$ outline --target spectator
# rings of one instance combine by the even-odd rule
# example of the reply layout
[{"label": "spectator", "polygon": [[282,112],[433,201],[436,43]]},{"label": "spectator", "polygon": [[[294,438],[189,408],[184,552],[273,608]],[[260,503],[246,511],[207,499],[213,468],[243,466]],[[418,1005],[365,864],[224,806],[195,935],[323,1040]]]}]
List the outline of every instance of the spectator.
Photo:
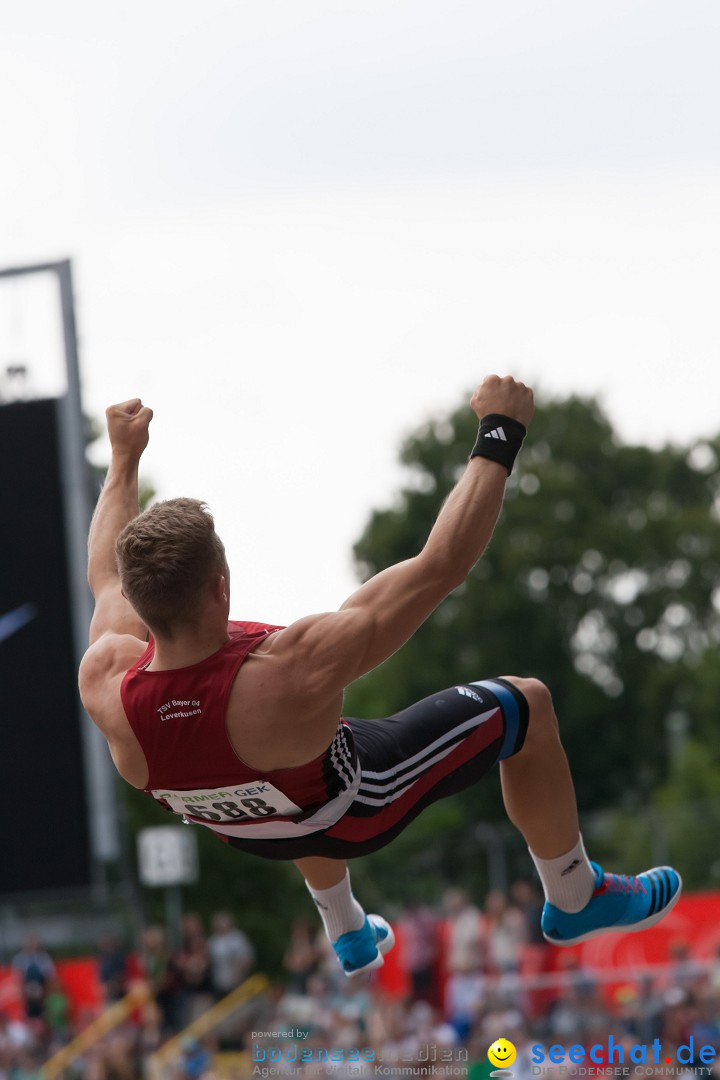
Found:
[{"label": "spectator", "polygon": [[297,919],[293,921],[290,943],[284,954],[283,965],[289,976],[287,989],[288,993],[302,994],[306,993],[309,978],[317,968],[318,962],[318,955],[314,945],[312,928],[310,923],[305,919]]},{"label": "spectator", "polygon": [[551,1032],[559,1041],[566,1044],[581,1042],[591,1030],[606,1027],[609,1020],[608,1014],[600,996],[599,989],[589,971],[581,967],[577,957],[571,953],[562,954],[561,967],[564,981],[557,998],[552,1006],[549,1019]]},{"label": "spectator", "polygon": [[456,971],[450,975],[447,981],[445,993],[445,1012],[449,1022],[455,1030],[459,1043],[465,1043],[475,1022],[479,1017],[486,1002],[489,986],[488,979],[478,963],[474,969],[470,968]]},{"label": "spectator", "polygon": [[527,921],[522,911],[514,904],[510,904],[505,894],[496,889],[488,893],[485,903],[485,917],[489,935],[488,944],[488,958],[491,966],[498,972],[503,974],[515,972],[519,969],[522,949],[527,942],[528,936]]},{"label": "spectator", "polygon": [[30,1046],[33,1040],[31,1031],[27,1023],[17,1020],[12,1020],[5,1011],[0,1011],[0,1076],[4,1076],[6,1071],[16,1058],[19,1051]]},{"label": "spectator", "polygon": [[410,982],[413,999],[434,1004],[437,998],[436,977],[436,967],[438,956],[438,919],[430,908],[418,903],[407,907],[399,919],[399,926],[402,937],[402,949],[401,960]]},{"label": "spectator", "polygon": [[410,1057],[416,1052],[417,1041],[413,1033],[408,1031],[409,1015],[406,1003],[394,998],[380,994],[370,1008],[366,1024],[370,1042],[375,1046],[382,1048],[383,1059],[391,1062]]},{"label": "spectator", "polygon": [[27,1019],[33,1020],[41,1019],[43,1015],[44,1001],[48,981],[56,974],[55,964],[47,951],[41,947],[39,940],[36,935],[28,935],[22,949],[12,958],[12,966],[20,978]]},{"label": "spectator", "polygon": [[117,936],[108,931],[100,937],[98,952],[98,962],[99,976],[103,989],[105,1001],[111,1003],[118,1000],[126,994],[127,970],[127,960],[125,952],[121,947]]},{"label": "spectator", "polygon": [[172,965],[164,928],[157,925],[151,925],[144,930],[141,938],[139,959],[141,969],[155,998],[159,1012],[160,1029],[164,1032],[180,1030],[179,1004],[180,978]]},{"label": "spectator", "polygon": [[673,1045],[687,1044],[696,1016],[696,1005],[691,993],[679,986],[670,985],[666,989],[663,996],[663,1028],[664,1036]]},{"label": "spectator", "polygon": [[[697,1051],[703,1045],[712,1045],[717,1047],[720,1042],[720,1017],[717,1012],[717,1001],[711,997],[707,997],[697,1002],[697,1013],[690,1031]],[[699,1059],[694,1063],[701,1068],[703,1062]]]},{"label": "spectator", "polygon": [[43,1015],[49,1038],[51,1051],[53,1051],[66,1043],[69,1039],[71,1031],[70,1014],[70,1000],[63,988],[57,975],[53,975],[48,981],[45,994]]},{"label": "spectator", "polygon": [[703,971],[691,956],[689,944],[684,938],[676,937],[670,941],[668,949],[669,959],[673,966],[671,979],[672,985],[683,988],[688,991],[699,990],[703,979]]},{"label": "spectator", "polygon": [[409,1029],[415,1033],[417,1040],[417,1052],[431,1047],[446,1049],[453,1047],[458,1043],[457,1032],[452,1025],[443,1021],[428,1003],[423,1001],[414,1003],[409,1014]]},{"label": "spectator", "polygon": [[186,1037],[182,1042],[182,1052],[177,1073],[178,1080],[200,1080],[206,1074],[212,1063],[212,1053],[200,1041],[193,1037]]},{"label": "spectator", "polygon": [[218,998],[224,996],[241,984],[247,977],[254,965],[255,953],[252,945],[246,934],[235,926],[233,918],[229,912],[221,911],[212,916],[212,932],[208,942],[210,962],[210,978],[213,991]]},{"label": "spectator", "polygon": [[131,1021],[127,1022],[109,1032],[98,1042],[93,1045],[86,1056],[82,1080],[134,1080],[141,1075],[138,1029]]},{"label": "spectator", "polygon": [[180,949],[171,957],[171,967],[179,978],[179,1007],[178,1022],[181,1028],[192,1022],[213,1003],[213,990],[211,980],[211,960],[207,938],[200,918],[195,913],[187,913],[182,920],[182,941]]},{"label": "spectator", "polygon": [[541,918],[544,901],[534,881],[523,879],[517,879],[511,886],[510,892],[512,901],[521,912],[526,920],[527,940],[530,945],[540,946],[543,950],[547,950],[547,944],[542,935],[541,926]]},{"label": "spectator", "polygon": [[24,1047],[18,1051],[9,1073],[11,1080],[43,1080],[42,1066],[45,1056],[39,1046],[32,1043],[29,1047]]},{"label": "spectator", "polygon": [[618,987],[612,995],[613,1010],[616,1015],[619,1029],[636,1042],[648,1045],[662,1033],[662,1000],[653,993],[653,980],[645,977],[636,984],[628,982]]},{"label": "spectator", "polygon": [[443,906],[446,916],[446,968],[449,973],[476,972],[485,964],[487,953],[487,925],[479,909],[471,904],[466,893],[460,889],[451,889],[446,892],[443,898]]}]

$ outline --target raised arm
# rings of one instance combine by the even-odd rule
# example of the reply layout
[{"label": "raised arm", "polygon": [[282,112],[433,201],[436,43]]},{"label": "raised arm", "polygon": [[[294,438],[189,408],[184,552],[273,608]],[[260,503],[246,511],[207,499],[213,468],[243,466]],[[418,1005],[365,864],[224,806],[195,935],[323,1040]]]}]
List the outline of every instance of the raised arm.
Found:
[{"label": "raised arm", "polygon": [[138,398],[107,408],[106,414],[112,451],[110,467],[92,519],[88,541],[88,580],[95,599],[95,610],[90,629],[90,644],[106,633],[128,634],[138,638],[146,638],[146,628],[127,600],[122,595],[115,557],[115,541],[126,524],[140,513],[138,498],[138,469],[140,458],[148,442],[152,410],[143,406]]},{"label": "raised arm", "polygon": [[[294,650],[314,694],[320,699],[333,695],[389,657],[406,642],[446,596],[464,581],[490,541],[501,508],[508,471],[504,465],[482,456],[472,456],[465,471],[444,504],[420,554],[384,570],[360,587],[336,613],[309,617],[277,635],[273,650]],[[472,396],[471,406],[480,419],[496,413],[527,426],[533,414],[533,391],[513,379],[489,376]]]}]

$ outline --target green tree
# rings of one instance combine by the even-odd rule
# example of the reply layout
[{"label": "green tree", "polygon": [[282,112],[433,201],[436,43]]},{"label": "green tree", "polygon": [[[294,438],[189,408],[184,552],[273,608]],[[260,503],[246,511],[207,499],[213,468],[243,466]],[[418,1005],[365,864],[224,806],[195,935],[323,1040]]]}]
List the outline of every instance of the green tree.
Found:
[{"label": "green tree", "polygon": [[652,795],[648,812],[635,820],[620,811],[612,816],[606,836],[619,856],[621,865],[636,866],[651,861],[656,864],[670,864],[680,868],[686,887],[699,888],[720,885],[720,858],[717,851],[717,837],[720,830],[720,764],[709,755],[706,745],[689,738],[680,745],[673,758],[670,777]]}]

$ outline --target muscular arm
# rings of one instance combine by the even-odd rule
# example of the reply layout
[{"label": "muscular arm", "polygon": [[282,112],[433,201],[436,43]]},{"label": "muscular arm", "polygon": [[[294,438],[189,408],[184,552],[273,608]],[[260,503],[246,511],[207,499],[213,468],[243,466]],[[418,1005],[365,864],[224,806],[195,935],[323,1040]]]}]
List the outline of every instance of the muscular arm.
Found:
[{"label": "muscular arm", "polygon": [[108,408],[107,415],[112,447],[111,464],[91,524],[88,541],[88,580],[95,599],[95,609],[90,630],[90,644],[107,632],[145,638],[146,628],[129,603],[122,595],[115,557],[115,541],[126,524],[140,513],[138,498],[138,468],[140,457],[148,441],[148,427],[152,413],[137,399]]},{"label": "muscular arm", "polygon": [[[488,545],[502,505],[507,471],[503,466],[484,458],[473,458],[442,508],[425,544],[418,556],[384,570],[362,586],[344,603],[339,612],[310,617],[297,623],[277,635],[273,650],[293,652],[303,671],[308,692],[319,701],[336,694],[356,678],[380,664],[404,644],[450,592],[465,579]],[[532,392],[515,380],[490,377],[473,395],[472,407],[480,417],[494,412],[515,417],[527,425],[532,415]]]}]

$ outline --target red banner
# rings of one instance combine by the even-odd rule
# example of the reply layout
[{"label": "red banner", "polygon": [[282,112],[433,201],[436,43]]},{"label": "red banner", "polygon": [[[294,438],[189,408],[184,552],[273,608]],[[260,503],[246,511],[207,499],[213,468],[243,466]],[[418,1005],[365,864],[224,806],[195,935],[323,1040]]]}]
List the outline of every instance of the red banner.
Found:
[{"label": "red banner", "polygon": [[4,1013],[12,1020],[21,1020],[24,1016],[24,1010],[21,991],[21,984],[16,972],[12,968],[0,967],[0,1012]]}]

